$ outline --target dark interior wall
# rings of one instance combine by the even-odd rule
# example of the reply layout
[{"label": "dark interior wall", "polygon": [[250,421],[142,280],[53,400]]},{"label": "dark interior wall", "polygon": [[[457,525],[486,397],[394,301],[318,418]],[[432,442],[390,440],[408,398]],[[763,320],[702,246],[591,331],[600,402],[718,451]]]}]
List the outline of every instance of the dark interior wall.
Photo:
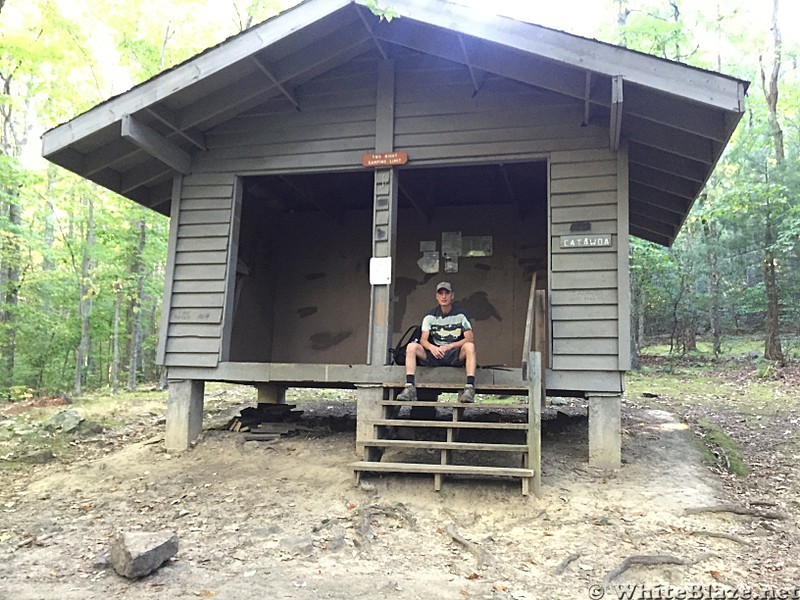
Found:
[{"label": "dark interior wall", "polygon": [[371,252],[371,211],[359,210],[344,213],[335,219],[322,213],[288,214],[283,221],[281,243],[275,252],[276,298],[273,320],[275,333],[272,356],[274,362],[365,364],[368,334],[370,289],[368,269]]},{"label": "dark interior wall", "polygon": [[[254,180],[244,185],[231,361],[355,364],[366,363],[369,329],[369,263],[371,255],[372,201],[371,171],[362,171],[359,175],[343,174],[322,180],[311,176]],[[520,365],[531,276],[536,271],[540,288],[546,288],[547,260],[547,201],[546,162],[518,163],[510,169],[518,183],[514,203],[504,187],[485,183],[499,167],[447,168],[400,171],[402,189],[398,214],[394,293],[393,340],[434,306],[435,283],[446,279],[453,283],[458,301],[465,305],[473,320],[481,364]],[[491,256],[460,256],[457,272],[448,273],[442,256],[442,234],[456,232],[464,238],[491,238]],[[337,201],[331,206],[362,206],[331,214],[300,201],[292,206],[285,198],[286,183],[312,191],[311,197]],[[438,272],[428,273],[419,268],[422,241],[439,253]],[[404,193],[431,200],[424,212],[410,203]],[[283,206],[270,201],[265,190],[282,192]],[[426,192],[435,188],[435,196]]]},{"label": "dark interior wall", "polygon": [[246,195],[242,204],[239,236],[237,274],[234,293],[230,361],[270,362],[274,332],[273,319],[276,287],[274,265],[275,257],[274,246],[281,243],[280,226],[283,217],[279,211],[269,209],[265,203]]},{"label": "dark interior wall", "polygon": [[[255,210],[247,206],[260,204],[257,198],[244,199],[239,253],[248,257],[240,262],[240,272],[245,261],[248,273],[237,274],[238,298],[233,330],[231,361],[361,364],[365,363],[369,320],[369,285],[368,268],[371,251],[371,212],[366,210],[350,211],[333,218],[323,213],[286,213],[278,214]],[[261,219],[261,225],[247,224],[252,219]]]},{"label": "dark interior wall", "polygon": [[[395,341],[409,327],[420,322],[427,311],[435,306],[435,285],[444,279],[452,283],[456,298],[467,310],[474,328],[480,365],[500,364],[511,366],[520,366],[532,271],[537,271],[538,287],[546,287],[547,262],[546,213],[521,219],[513,206],[492,207],[472,206],[438,212],[430,223],[412,210],[402,210],[399,216],[398,257],[396,268],[395,291],[396,299],[393,328]],[[458,258],[458,273],[444,272],[444,261],[440,261],[439,273],[423,273],[416,262],[422,255],[419,250],[421,241],[436,241],[437,249],[441,251],[441,236],[444,232],[460,231],[463,236],[492,236],[492,256]]]}]

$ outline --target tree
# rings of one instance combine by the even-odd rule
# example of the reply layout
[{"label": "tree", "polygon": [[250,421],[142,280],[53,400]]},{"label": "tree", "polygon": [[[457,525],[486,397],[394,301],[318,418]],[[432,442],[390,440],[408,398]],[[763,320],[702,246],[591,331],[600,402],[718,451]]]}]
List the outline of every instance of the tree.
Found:
[{"label": "tree", "polygon": [[[780,316],[776,256],[775,257],[776,228],[774,208],[771,202],[771,195],[767,193],[764,206],[764,255],[763,259],[764,283],[766,297],[765,340],[764,357],[769,360],[784,362],[780,338]],[[775,164],[779,178],[785,171],[785,154],[783,134],[778,117],[779,83],[782,55],[782,43],[779,22],[778,23],[779,0],[773,0],[772,27],[773,39],[772,65],[768,81],[765,73],[763,63],[761,65],[761,82],[768,109],[768,119],[774,154]]]}]

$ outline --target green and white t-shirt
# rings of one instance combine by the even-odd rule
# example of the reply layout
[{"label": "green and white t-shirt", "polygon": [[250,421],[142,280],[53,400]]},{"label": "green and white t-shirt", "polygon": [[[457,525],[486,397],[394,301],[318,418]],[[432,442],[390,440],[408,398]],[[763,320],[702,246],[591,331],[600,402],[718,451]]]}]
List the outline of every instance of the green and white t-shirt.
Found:
[{"label": "green and white t-shirt", "polygon": [[453,305],[449,313],[445,316],[438,306],[425,316],[422,322],[422,332],[429,331],[429,341],[438,347],[461,340],[464,336],[464,332],[472,330],[472,326],[465,312],[458,305]]}]

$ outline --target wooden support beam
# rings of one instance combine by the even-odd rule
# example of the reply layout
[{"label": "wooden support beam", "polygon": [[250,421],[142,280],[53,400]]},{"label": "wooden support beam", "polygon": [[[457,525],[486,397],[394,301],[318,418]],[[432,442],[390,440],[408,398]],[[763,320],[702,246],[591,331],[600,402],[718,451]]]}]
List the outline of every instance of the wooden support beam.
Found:
[{"label": "wooden support beam", "polygon": [[379,40],[375,37],[373,30],[370,26],[367,20],[366,14],[364,10],[355,5],[354,6],[356,11],[361,21],[368,32],[376,47],[384,60],[388,60],[389,57]]},{"label": "wooden support beam", "polygon": [[[345,28],[315,41],[304,49],[303,60],[293,54],[270,65],[270,71],[277,81],[285,83],[291,80],[295,85],[308,80],[364,52],[370,40],[362,34],[360,28]],[[272,95],[282,94],[280,90],[274,83],[250,77],[238,81],[227,87],[204,97],[182,111],[180,127],[187,128],[211,121],[219,122],[229,118],[252,106],[265,101]]]},{"label": "wooden support beam", "polygon": [[174,113],[162,105],[153,105],[145,109],[148,113],[172,130],[172,131],[192,144],[197,148],[204,151],[207,149],[203,133],[194,128],[183,129],[178,125],[179,119]]},{"label": "wooden support beam", "polygon": [[498,166],[507,191],[513,203],[517,208],[519,216],[521,219],[525,217],[525,213],[524,208],[513,188],[512,182],[505,165],[501,163]]},{"label": "wooden support beam", "polygon": [[666,247],[670,247],[674,241],[673,237],[661,235],[650,231],[643,227],[640,227],[634,223],[630,223],[629,232],[633,236],[648,240]]},{"label": "wooden support beam", "polygon": [[651,167],[638,164],[631,164],[629,170],[630,181],[634,182],[684,198],[689,202],[696,197],[702,186],[701,182],[693,181],[676,177],[664,177],[663,173]]},{"label": "wooden support beam", "polygon": [[541,355],[537,352],[530,352],[527,361],[528,366],[527,373],[529,407],[528,412],[527,437],[528,451],[526,455],[525,467],[533,470],[533,492],[537,497],[541,497],[541,485],[542,481],[541,474],[541,408],[543,399],[542,394],[544,387],[542,380],[543,374]]},{"label": "wooden support beam", "polygon": [[254,55],[250,59],[256,66],[279,91],[293,104],[298,112],[301,110],[299,102],[296,98],[273,74],[270,68],[260,59]]},{"label": "wooden support beam", "polygon": [[133,190],[162,180],[170,177],[175,174],[175,169],[158,161],[148,161],[126,172],[122,175],[119,187],[117,193],[126,195]]},{"label": "wooden support beam", "polygon": [[148,127],[141,124],[130,115],[124,115],[121,122],[121,136],[133,143],[150,155],[179,173],[186,175],[191,172],[191,155],[183,150]]},{"label": "wooden support beam", "polygon": [[698,135],[680,130],[648,120],[630,113],[626,113],[625,121],[622,127],[622,132],[627,140],[635,142],[641,145],[651,147],[702,163],[710,167],[714,162],[715,153],[712,140]]},{"label": "wooden support beam", "polygon": [[648,167],[662,172],[696,182],[703,183],[708,176],[702,163],[655,148],[648,146],[644,146],[632,141],[629,145],[630,153],[630,163]]},{"label": "wooden support beam", "polygon": [[[396,260],[396,252],[399,172],[394,168],[378,168],[374,173],[372,224],[372,260]],[[394,265],[390,265],[389,284],[371,284],[370,301],[370,316],[367,355],[367,364],[375,366],[388,364],[388,349],[391,345],[393,310]],[[394,150],[395,125],[395,64],[393,60],[379,62],[375,126],[376,130],[375,141],[376,152],[390,152]]]},{"label": "wooden support beam", "polygon": [[688,212],[690,207],[690,203],[687,199],[665,191],[653,188],[636,181],[630,181],[629,188],[630,198],[673,212],[679,219],[684,217]]},{"label": "wooden support beam", "polygon": [[412,205],[426,221],[431,222],[430,208],[425,203],[421,201],[414,195],[408,191],[407,187],[402,185],[402,183],[398,183],[398,188],[401,194],[402,194],[407,198]]},{"label": "wooden support beam", "polygon": [[274,19],[270,19],[250,29],[220,45],[138,86],[133,90],[107,102],[101,104],[70,121],[46,133],[42,138],[42,154],[46,157],[56,153],[70,144],[98,130],[118,122],[120,114],[133,114],[181,90],[223,70],[230,65],[247,58],[256,52],[295,33],[310,22],[321,19],[350,4],[352,0],[320,0],[313,3],[302,4]]},{"label": "wooden support beam", "polygon": [[[733,78],[667,61],[607,44],[600,44],[596,41],[498,16],[490,16],[450,2],[444,8],[438,3],[427,0],[404,0],[402,4],[394,7],[400,17],[390,24],[392,29],[404,22],[416,21],[429,24],[432,29],[448,30],[483,39],[493,46],[504,46],[521,54],[534,54],[556,62],[607,76],[624,72],[627,81],[728,111],[741,111],[739,88],[743,83]],[[353,0],[358,4],[365,5],[370,0]],[[441,36],[434,34],[431,39],[439,42]]]},{"label": "wooden support beam", "polygon": [[584,117],[582,125],[585,127],[589,125],[590,112],[591,100],[591,91],[592,75],[590,71],[586,71],[585,76],[584,105]]},{"label": "wooden support beam", "polygon": [[473,97],[478,93],[480,87],[477,79],[477,75],[474,67],[471,61],[462,34],[457,36],[463,55],[464,61],[469,71],[473,86],[474,90]]},{"label": "wooden support beam", "polygon": [[289,177],[282,175],[277,177],[294,193],[305,201],[311,204],[321,211],[332,217],[335,215],[328,208],[316,199],[310,190],[306,187],[302,187],[293,181]]},{"label": "wooden support beam", "polygon": [[621,75],[616,75],[611,78],[612,87],[611,85],[610,123],[609,127],[610,147],[615,154],[619,150],[623,110],[623,79]]}]

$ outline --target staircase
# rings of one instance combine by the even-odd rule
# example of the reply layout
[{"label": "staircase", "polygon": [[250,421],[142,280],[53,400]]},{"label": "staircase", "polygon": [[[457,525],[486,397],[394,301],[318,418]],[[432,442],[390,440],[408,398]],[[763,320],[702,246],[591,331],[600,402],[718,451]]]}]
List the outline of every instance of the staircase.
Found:
[{"label": "staircase", "polygon": [[[394,398],[401,388],[389,388],[388,399],[378,400],[378,404],[359,444],[364,450],[364,460],[352,464],[358,482],[363,472],[427,474],[433,475],[434,489],[438,492],[447,476],[510,477],[520,480],[522,494],[528,496],[532,484],[534,493],[538,495],[541,481],[540,464],[541,383],[539,353],[531,353],[529,376],[519,381],[519,391],[528,395],[527,402],[512,404],[466,404],[455,401],[436,402],[424,401],[399,401]],[[432,383],[420,391],[421,398],[426,391],[457,391],[452,385],[437,387]],[[492,393],[493,389],[484,389],[476,382],[477,392]],[[412,418],[423,412],[422,418]]]}]

